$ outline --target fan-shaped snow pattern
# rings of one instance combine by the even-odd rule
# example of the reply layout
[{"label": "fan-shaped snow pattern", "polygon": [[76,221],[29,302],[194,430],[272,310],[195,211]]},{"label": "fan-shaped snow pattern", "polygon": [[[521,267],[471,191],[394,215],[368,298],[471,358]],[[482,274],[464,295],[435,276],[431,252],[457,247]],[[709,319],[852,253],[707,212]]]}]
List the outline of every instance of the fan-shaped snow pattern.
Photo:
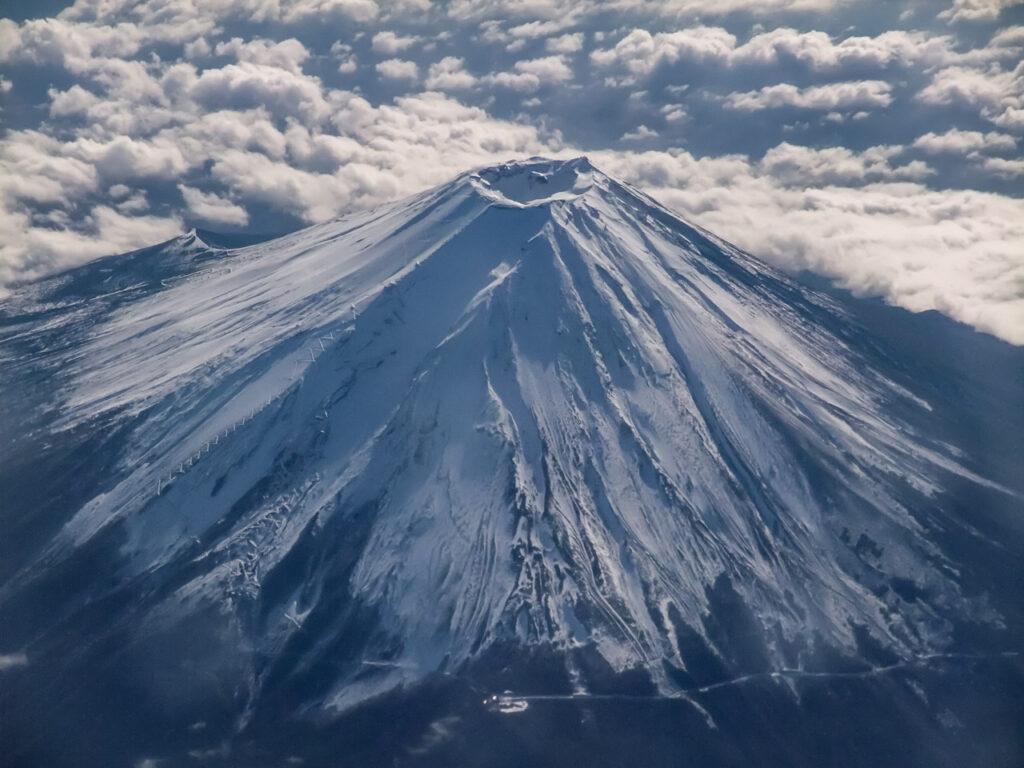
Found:
[{"label": "fan-shaped snow pattern", "polygon": [[213,606],[238,620],[224,642],[252,657],[245,683],[254,702],[263,686],[331,660],[319,704],[341,708],[437,669],[454,669],[500,642],[562,650],[593,646],[615,671],[640,666],[668,693],[694,641],[727,657],[702,620],[714,595],[733,594],[765,639],[758,646],[765,668],[797,664],[815,636],[838,649],[852,649],[861,631],[900,657],[945,648],[955,617],[999,623],[983,599],[965,600],[953,570],[906,507],[909,498],[925,504],[948,477],[984,484],[959,467],[953,451],[916,433],[912,425],[930,406],[895,384],[864,352],[846,346],[841,309],[578,160],[534,160],[478,171],[416,197],[231,252],[205,248],[195,235],[122,261],[115,273],[125,284],[122,300],[102,285],[104,261],[20,293],[5,313],[36,317],[33,333],[53,335],[39,360],[63,389],[53,435],[70,435],[106,419],[123,430],[114,465],[38,557],[4,587],[0,600],[14,600],[44,574],[98,542],[109,542],[103,581],[90,586],[90,600],[121,595],[141,628],[174,625]]}]

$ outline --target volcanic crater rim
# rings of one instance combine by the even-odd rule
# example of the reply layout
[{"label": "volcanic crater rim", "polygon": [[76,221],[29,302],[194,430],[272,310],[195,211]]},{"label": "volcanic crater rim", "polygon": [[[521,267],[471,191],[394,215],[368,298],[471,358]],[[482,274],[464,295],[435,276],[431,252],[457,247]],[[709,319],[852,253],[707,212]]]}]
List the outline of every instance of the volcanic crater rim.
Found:
[{"label": "volcanic crater rim", "polygon": [[593,187],[595,174],[600,174],[584,155],[568,160],[554,160],[536,157],[523,161],[513,161],[477,170],[470,175],[470,182],[481,195],[497,203],[517,207],[529,207],[561,200],[571,200],[579,197]]}]

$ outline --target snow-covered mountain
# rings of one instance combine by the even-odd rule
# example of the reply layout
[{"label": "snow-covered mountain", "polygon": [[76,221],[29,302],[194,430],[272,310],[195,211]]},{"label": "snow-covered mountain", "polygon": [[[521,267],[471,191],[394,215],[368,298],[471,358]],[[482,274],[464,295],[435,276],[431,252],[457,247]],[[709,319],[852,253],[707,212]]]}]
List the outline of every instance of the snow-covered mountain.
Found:
[{"label": "snow-covered mountain", "polygon": [[[472,172],[417,196],[245,248],[214,248],[197,233],[18,288],[0,304],[0,477],[4,490],[0,562],[4,706],[25,711],[5,726],[19,760],[65,761],[88,732],[102,764],[193,752],[189,760],[238,761],[240,744],[265,745],[267,724],[340,722],[444,680],[512,688],[516,700],[492,716],[506,721],[535,694],[594,702],[609,694],[687,706],[711,732],[730,721],[705,700],[752,684],[799,703],[802,685],[906,683],[897,701],[918,701],[913,727],[967,737],[967,715],[935,704],[929,676],[945,665],[996,664],[998,672],[956,671],[1011,691],[986,695],[981,709],[1001,716],[1022,687],[1020,649],[1024,498],[1020,351],[957,327],[941,355],[913,336],[953,326],[808,287],[695,227],[581,159],[560,162],[535,159]],[[402,760],[439,760],[457,728],[440,715],[401,749]],[[62,740],[47,737],[55,710],[75,723]],[[110,729],[110,718],[138,715],[134,738]],[[995,753],[1015,758],[1020,744],[1000,743]]]}]

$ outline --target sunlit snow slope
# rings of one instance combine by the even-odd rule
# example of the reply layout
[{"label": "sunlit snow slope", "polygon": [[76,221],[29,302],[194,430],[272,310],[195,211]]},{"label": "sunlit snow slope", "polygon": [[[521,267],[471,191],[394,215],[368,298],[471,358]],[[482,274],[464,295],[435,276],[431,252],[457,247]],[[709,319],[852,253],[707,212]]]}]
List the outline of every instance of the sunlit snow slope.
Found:
[{"label": "sunlit snow slope", "polygon": [[[853,657],[872,647],[892,663],[945,653],[956,646],[959,625],[1005,631],[1007,619],[985,590],[966,590],[960,566],[942,547],[937,533],[971,529],[970,521],[953,520],[941,501],[952,487],[1019,509],[1021,496],[930,426],[938,416],[927,392],[910,391],[898,361],[880,355],[838,302],[790,280],[580,160],[532,160],[474,172],[415,197],[242,249],[214,249],[195,234],[21,288],[0,305],[5,480],[11,490],[0,604],[10,623],[0,653],[25,653],[29,663],[63,651],[62,633],[151,639],[201,625],[211,680],[230,680],[241,725],[266,697],[315,672],[294,708],[340,710],[438,670],[452,672],[496,647],[543,647],[561,657],[578,691],[590,685],[576,651],[591,648],[613,673],[639,668],[665,696],[686,690],[694,649],[736,671],[799,668],[823,645]],[[733,629],[715,631],[715,617],[728,608]]]}]

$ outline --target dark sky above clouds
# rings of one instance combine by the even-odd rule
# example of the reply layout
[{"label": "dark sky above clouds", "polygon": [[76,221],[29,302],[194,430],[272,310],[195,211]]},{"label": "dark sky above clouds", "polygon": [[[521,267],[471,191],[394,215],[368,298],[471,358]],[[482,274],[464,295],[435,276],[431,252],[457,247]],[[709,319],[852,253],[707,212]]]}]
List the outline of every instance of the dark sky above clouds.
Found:
[{"label": "dark sky above clouds", "polygon": [[223,231],[283,231],[417,191],[471,167],[529,155],[571,156],[586,153],[602,169],[631,181],[697,223],[780,266],[817,270],[851,287],[916,310],[932,308],[1024,345],[1024,3],[1020,0],[156,0],[79,0],[73,4],[7,1],[0,25],[0,285],[167,239],[193,225]]}]

